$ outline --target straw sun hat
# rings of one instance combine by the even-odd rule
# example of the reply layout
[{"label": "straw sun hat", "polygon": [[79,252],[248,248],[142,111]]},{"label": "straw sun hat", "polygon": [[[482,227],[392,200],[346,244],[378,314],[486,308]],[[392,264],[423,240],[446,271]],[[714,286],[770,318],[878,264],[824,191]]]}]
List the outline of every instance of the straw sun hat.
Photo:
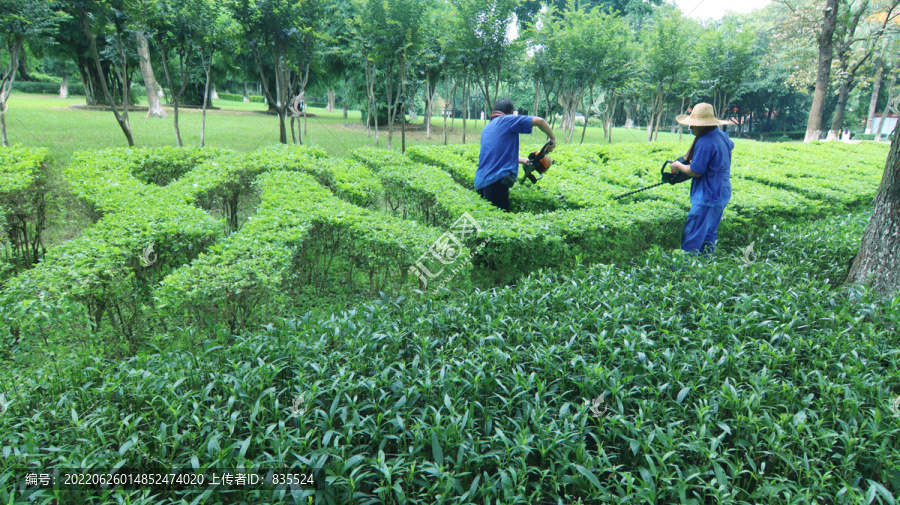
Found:
[{"label": "straw sun hat", "polygon": [[692,126],[716,126],[729,124],[729,121],[721,121],[716,118],[712,105],[705,103],[698,103],[691,111],[690,115],[680,115],[676,116],[676,121],[682,124]]}]

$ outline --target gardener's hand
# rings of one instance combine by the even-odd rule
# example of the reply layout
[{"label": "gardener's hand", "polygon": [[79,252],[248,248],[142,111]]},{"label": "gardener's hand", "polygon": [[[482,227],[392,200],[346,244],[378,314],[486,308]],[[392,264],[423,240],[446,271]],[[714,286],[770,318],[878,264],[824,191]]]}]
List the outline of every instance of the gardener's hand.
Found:
[{"label": "gardener's hand", "polygon": [[690,168],[679,161],[675,161],[670,164],[670,169],[672,174],[675,174],[680,171],[685,172]]},{"label": "gardener's hand", "polygon": [[549,145],[546,152],[548,153],[552,152],[555,148],[556,146],[556,142],[555,138],[549,138],[548,141]]}]

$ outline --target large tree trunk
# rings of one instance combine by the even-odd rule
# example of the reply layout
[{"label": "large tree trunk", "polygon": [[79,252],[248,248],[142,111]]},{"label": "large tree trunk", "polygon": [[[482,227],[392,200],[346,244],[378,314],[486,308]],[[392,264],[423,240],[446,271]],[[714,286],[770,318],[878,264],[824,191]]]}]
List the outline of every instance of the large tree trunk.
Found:
[{"label": "large tree trunk", "polygon": [[249,103],[249,99],[247,83],[243,81],[243,102],[245,103]]},{"label": "large tree trunk", "polygon": [[145,117],[164,118],[168,116],[162,107],[159,99],[158,90],[159,86],[154,74],[150,60],[149,43],[145,35],[142,31],[137,31],[136,34],[138,45],[137,50],[140,61],[140,67],[146,89],[148,104],[148,111]]},{"label": "large tree trunk", "polygon": [[833,38],[838,12],[839,0],[827,0],[824,12],[822,29],[818,36],[818,65],[814,96],[808,120],[805,142],[818,141],[823,131],[823,117],[830,79],[831,68],[833,57]]},{"label": "large tree trunk", "polygon": [[900,128],[895,128],[883,176],[875,201],[872,215],[862,239],[860,249],[850,270],[847,283],[867,283],[878,293],[889,296],[900,292],[900,254],[896,254],[900,249]]},{"label": "large tree trunk", "polygon": [[329,88],[327,91],[327,102],[326,109],[328,112],[332,112],[335,109],[336,93],[333,89]]}]

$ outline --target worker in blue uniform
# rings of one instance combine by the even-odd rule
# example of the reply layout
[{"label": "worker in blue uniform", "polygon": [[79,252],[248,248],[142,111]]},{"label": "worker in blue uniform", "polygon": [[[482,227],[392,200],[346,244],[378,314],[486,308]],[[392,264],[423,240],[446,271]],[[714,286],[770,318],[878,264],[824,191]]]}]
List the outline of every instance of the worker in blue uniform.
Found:
[{"label": "worker in blue uniform", "polygon": [[503,98],[497,101],[489,122],[484,128],[481,135],[481,147],[478,166],[474,180],[476,192],[501,210],[509,211],[509,191],[515,182],[518,175],[518,165],[526,163],[527,159],[519,156],[519,134],[531,134],[535,125],[545,133],[553,143],[546,152],[551,152],[555,146],[555,136],[549,124],[543,118],[527,115],[513,115],[514,108],[511,100]]},{"label": "worker in blue uniform", "polygon": [[729,123],[717,119],[713,107],[707,103],[699,103],[690,111],[690,115],[680,115],[675,118],[677,122],[690,126],[695,138],[685,158],[686,163],[674,162],[670,164],[672,173],[683,172],[692,177],[690,196],[691,206],[682,236],[682,250],[686,252],[710,254],[714,252],[717,236],[717,232],[725,207],[729,203],[732,193],[730,177],[731,155],[734,145],[728,134],[717,127]]}]

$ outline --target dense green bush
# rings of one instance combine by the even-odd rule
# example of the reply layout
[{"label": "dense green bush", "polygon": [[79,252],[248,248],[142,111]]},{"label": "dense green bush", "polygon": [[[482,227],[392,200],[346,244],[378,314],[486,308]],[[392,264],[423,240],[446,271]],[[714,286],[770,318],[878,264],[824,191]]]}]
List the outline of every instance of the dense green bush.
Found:
[{"label": "dense green bush", "polygon": [[[270,323],[224,348],[204,335],[177,330],[161,338],[155,352],[112,363],[94,357],[46,365],[26,375],[0,370],[0,443],[0,497],[5,503],[52,500],[51,490],[17,491],[27,471],[77,467],[215,469],[291,467],[296,473],[318,467],[317,487],[298,490],[294,500],[315,494],[315,503],[767,503],[894,503],[900,492],[900,419],[891,414],[891,402],[900,391],[900,298],[885,301],[857,287],[838,287],[863,232],[868,216],[852,215],[755,237],[759,258],[751,265],[726,254],[711,262],[653,252],[622,268],[604,265],[529,276],[513,287],[459,294],[454,300],[387,298],[326,319],[272,315]],[[103,497],[86,490],[63,495],[68,502],[146,504],[287,501],[291,496],[247,485],[226,489],[110,491]]]},{"label": "dense green bush", "polygon": [[[151,290],[173,268],[189,262],[221,234],[221,225],[202,210],[184,203],[183,198],[162,187],[141,182],[132,173],[173,173],[174,169],[161,169],[160,157],[167,156],[153,151],[120,149],[77,153],[65,171],[73,192],[95,209],[99,221],[79,237],[51,250],[40,264],[10,280],[0,294],[0,319],[8,344],[27,352],[41,344],[46,352],[52,352],[51,342],[55,345],[77,341],[89,349],[108,337],[114,348],[122,347],[133,351],[153,325]],[[194,149],[162,151],[177,165],[186,159],[201,160],[205,155]],[[141,161],[150,164],[143,168]]]},{"label": "dense green bush", "polygon": [[[12,90],[16,92],[40,94],[45,94],[58,95],[61,86],[57,83],[42,82],[26,81],[15,81],[12,86]],[[79,83],[68,83],[68,95],[84,96],[85,94],[83,85]]]},{"label": "dense green bush", "polygon": [[[220,100],[240,102],[244,101],[243,100],[243,94],[237,94],[218,92],[218,96]],[[265,97],[256,95],[248,95],[248,99],[250,103],[265,103]]]},{"label": "dense green bush", "polygon": [[405,285],[410,266],[439,237],[436,231],[362,209],[342,201],[307,175],[273,170],[256,180],[262,195],[258,210],[240,231],[163,280],[155,296],[160,315],[169,319],[168,327],[185,323],[204,328],[226,327],[232,334],[255,322],[268,322],[275,307],[295,307],[304,286],[314,286],[321,289],[332,279],[341,279],[351,290],[357,277],[365,278],[372,293]]},{"label": "dense green bush", "polygon": [[8,276],[28,268],[37,263],[46,252],[42,237],[47,224],[47,214],[49,186],[49,151],[44,148],[30,148],[17,146],[0,148],[0,227],[2,231],[0,238],[0,287]]}]

